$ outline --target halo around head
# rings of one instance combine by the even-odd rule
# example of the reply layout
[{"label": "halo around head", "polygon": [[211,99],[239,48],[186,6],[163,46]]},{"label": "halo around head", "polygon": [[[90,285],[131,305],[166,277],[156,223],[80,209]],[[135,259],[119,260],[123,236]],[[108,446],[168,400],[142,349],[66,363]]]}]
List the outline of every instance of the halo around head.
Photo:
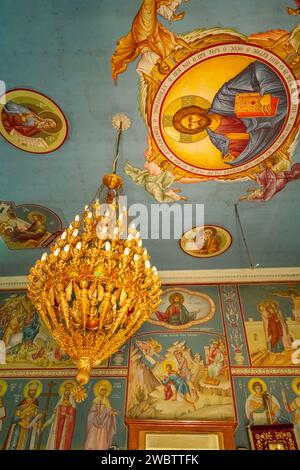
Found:
[{"label": "halo around head", "polygon": [[23,393],[25,398],[29,398],[28,391],[32,389],[37,391],[36,392],[35,398],[36,398],[41,394],[42,390],[43,387],[41,382],[37,380],[32,380],[34,381],[29,382],[25,385]]},{"label": "halo around head", "polygon": [[216,236],[217,234],[217,229],[215,227],[206,225],[202,228],[203,232],[204,232],[208,230],[210,230],[212,232],[212,236]]},{"label": "halo around head", "polygon": [[38,211],[33,211],[29,212],[29,213],[27,217],[29,221],[33,223],[34,222],[33,217],[34,216],[38,216],[43,223],[45,223],[46,219],[45,213],[44,215],[42,212]]},{"label": "halo around head", "polygon": [[168,105],[162,117],[162,126],[167,135],[177,142],[186,143],[190,143],[199,141],[203,139],[207,136],[206,130],[191,134],[181,132],[175,128],[173,122],[173,118],[176,113],[182,109],[191,107],[191,112],[195,112],[200,108],[203,110],[208,110],[210,107],[210,103],[205,99],[199,96],[193,95],[187,95],[176,99]]},{"label": "halo around head", "polygon": [[68,381],[65,381],[60,385],[58,393],[59,393],[59,397],[60,395],[61,397],[66,390],[70,390],[71,393],[73,389],[76,385],[77,385],[75,381],[71,380],[66,380]]},{"label": "halo around head", "polygon": [[177,297],[179,299],[179,303],[182,304],[184,302],[184,298],[183,294],[182,294],[179,292],[175,292],[173,293],[169,296],[169,300],[170,304],[174,303],[174,299]]},{"label": "halo around head", "polygon": [[93,390],[95,397],[98,397],[100,393],[100,389],[104,387],[106,390],[106,397],[107,397],[111,394],[112,388],[112,383],[106,380],[101,380],[97,382],[94,387]]},{"label": "halo around head", "polygon": [[46,134],[56,134],[61,131],[62,127],[63,127],[63,123],[60,117],[54,113],[50,111],[41,111],[38,116],[42,119],[45,120],[50,120],[54,122],[55,124],[55,128],[43,129],[43,131]]},{"label": "halo around head", "polygon": [[3,397],[5,394],[7,390],[7,388],[8,386],[6,381],[2,380],[0,380],[0,397]]},{"label": "halo around head", "polygon": [[164,372],[167,372],[167,366],[170,365],[171,365],[173,371],[177,370],[176,369],[175,365],[173,361],[165,360],[167,361],[163,361],[162,366],[162,370],[163,368]]},{"label": "halo around head", "polygon": [[280,307],[279,306],[278,302],[276,300],[270,299],[266,299],[262,301],[257,305],[258,312],[259,311],[260,313],[262,309],[267,307],[271,304],[275,305],[276,308]]},{"label": "halo around head", "polygon": [[297,377],[293,379],[292,384],[292,388],[295,394],[300,396],[300,377]]},{"label": "halo around head", "polygon": [[257,394],[255,390],[254,391],[254,386],[257,382],[258,383],[262,386],[262,391],[263,393],[267,391],[267,386],[264,380],[263,380],[259,378],[253,377],[248,383],[248,388],[250,393],[255,395]]}]

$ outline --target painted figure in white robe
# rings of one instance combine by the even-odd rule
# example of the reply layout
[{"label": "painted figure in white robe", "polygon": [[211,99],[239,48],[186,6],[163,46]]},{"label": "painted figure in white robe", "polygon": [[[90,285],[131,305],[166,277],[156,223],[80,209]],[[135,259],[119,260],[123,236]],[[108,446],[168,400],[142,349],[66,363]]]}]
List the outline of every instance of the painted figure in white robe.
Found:
[{"label": "painted figure in white robe", "polygon": [[89,411],[87,421],[86,436],[84,446],[84,450],[107,450],[112,446],[113,438],[116,433],[116,418],[117,412],[112,407],[108,398],[112,389],[111,383],[105,380],[101,380],[94,387],[95,398]]}]

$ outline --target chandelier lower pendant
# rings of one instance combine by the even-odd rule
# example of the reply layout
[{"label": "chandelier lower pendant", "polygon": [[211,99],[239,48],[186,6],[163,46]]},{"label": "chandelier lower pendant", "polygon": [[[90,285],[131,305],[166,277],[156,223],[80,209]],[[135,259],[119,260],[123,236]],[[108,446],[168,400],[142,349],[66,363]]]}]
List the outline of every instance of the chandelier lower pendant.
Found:
[{"label": "chandelier lower pendant", "polygon": [[97,193],[99,197],[105,189],[105,198],[102,204],[97,197],[90,206],[86,206],[82,216],[77,215],[69,227],[52,247],[49,256],[45,253],[30,271],[28,282],[29,297],[39,312],[46,326],[56,341],[72,360],[78,369],[77,380],[79,385],[73,393],[78,402],[85,398],[86,394],[82,386],[88,382],[91,369],[110,357],[128,340],[148,317],[156,310],[160,303],[161,283],[155,267],[151,267],[149,256],[135,227],[129,228],[129,235],[124,237],[127,229],[125,208],[119,208],[119,192],[122,186],[122,179],[114,172],[104,176],[102,186]]}]

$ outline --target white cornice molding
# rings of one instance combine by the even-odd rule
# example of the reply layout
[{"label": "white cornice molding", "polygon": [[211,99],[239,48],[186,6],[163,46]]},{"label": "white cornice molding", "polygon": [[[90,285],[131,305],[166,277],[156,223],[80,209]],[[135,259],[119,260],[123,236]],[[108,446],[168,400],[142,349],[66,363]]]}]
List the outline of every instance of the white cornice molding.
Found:
[{"label": "white cornice molding", "polygon": [[[160,271],[159,274],[163,284],[216,284],[239,283],[252,283],[275,282],[300,282],[300,267],[293,267],[291,268],[266,268],[244,269],[201,270],[184,270]],[[10,277],[0,277],[0,289],[4,290],[25,289],[27,284],[27,276],[12,276]]]}]

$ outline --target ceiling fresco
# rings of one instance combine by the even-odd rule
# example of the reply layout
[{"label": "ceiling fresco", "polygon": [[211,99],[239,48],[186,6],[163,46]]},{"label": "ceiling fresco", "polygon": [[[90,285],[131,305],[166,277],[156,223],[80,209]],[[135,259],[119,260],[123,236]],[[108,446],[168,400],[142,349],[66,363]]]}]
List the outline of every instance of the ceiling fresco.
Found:
[{"label": "ceiling fresco", "polygon": [[[204,205],[204,222],[182,227],[181,239],[146,239],[145,243],[158,269],[189,269],[248,268],[250,263],[243,235],[254,264],[263,267],[297,266],[300,258],[299,230],[300,158],[297,141],[299,132],[300,26],[299,5],[289,0],[242,1],[234,0],[126,0],[81,0],[41,1],[1,0],[0,30],[2,62],[0,76],[3,92],[0,102],[0,275],[23,275],[53,240],[93,196],[104,174],[111,169],[115,150],[115,133],[110,121],[116,113],[127,113],[132,124],[121,140],[119,170],[124,179],[128,204],[144,204],[149,210],[152,204]],[[194,245],[197,233],[204,233],[204,245],[200,248]]]}]

